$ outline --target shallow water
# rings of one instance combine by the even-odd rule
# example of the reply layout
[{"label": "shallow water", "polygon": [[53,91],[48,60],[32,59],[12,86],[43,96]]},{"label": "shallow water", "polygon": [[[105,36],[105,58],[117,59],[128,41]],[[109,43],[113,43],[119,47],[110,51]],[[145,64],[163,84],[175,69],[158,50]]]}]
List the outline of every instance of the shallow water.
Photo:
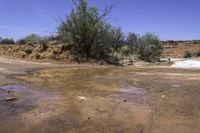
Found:
[{"label": "shallow water", "polygon": [[[10,132],[16,129],[16,132],[66,132],[82,132],[86,133],[91,132],[123,132],[127,133],[172,132],[169,127],[173,127],[175,133],[186,127],[190,129],[189,124],[194,126],[199,120],[192,117],[199,114],[199,111],[195,107],[199,106],[198,102],[189,108],[194,110],[186,110],[185,105],[191,105],[190,95],[195,99],[198,95],[199,90],[194,88],[199,86],[198,80],[199,75],[199,71],[178,70],[174,69],[146,68],[114,68],[78,67],[69,67],[67,68],[59,68],[40,70],[26,76],[17,76],[16,78],[20,80],[26,81],[28,86],[6,86],[2,87],[5,92],[6,93],[11,87],[18,99],[11,101],[6,101],[0,102],[0,109],[2,110],[0,114],[1,121],[0,122],[1,125],[0,132]],[[183,113],[189,113],[190,115],[185,118],[182,113],[176,111],[184,109]],[[2,100],[11,94],[6,94],[0,93]],[[189,94],[188,88],[192,87],[194,90],[191,89]],[[194,80],[188,80],[191,78],[197,78]],[[184,92],[179,92],[180,88]],[[187,93],[187,97],[183,97],[183,96]],[[198,130],[195,129],[191,131],[194,132]],[[195,89],[196,93],[192,94]]]}]

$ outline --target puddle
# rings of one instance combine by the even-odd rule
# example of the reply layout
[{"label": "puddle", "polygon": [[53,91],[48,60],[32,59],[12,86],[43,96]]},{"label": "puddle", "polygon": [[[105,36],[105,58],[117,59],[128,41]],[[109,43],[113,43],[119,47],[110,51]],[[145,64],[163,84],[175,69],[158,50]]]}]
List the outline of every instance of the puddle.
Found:
[{"label": "puddle", "polygon": [[141,95],[139,96],[143,95],[147,95],[147,93],[144,89],[140,88],[132,87],[127,87],[122,89],[121,88],[121,92],[127,93],[135,95]]},{"label": "puddle", "polygon": [[[18,77],[19,78],[30,82],[36,84],[42,88],[48,86],[50,91],[51,90],[59,93],[59,99],[56,104],[53,102],[56,109],[55,111],[40,111],[39,119],[46,120],[43,126],[52,125],[56,130],[56,126],[62,124],[56,121],[61,121],[64,123],[62,129],[64,125],[68,128],[68,131],[79,132],[83,131],[88,132],[94,131],[101,132],[109,131],[114,132],[122,131],[123,132],[143,132],[148,129],[151,114],[151,110],[147,103],[148,96],[147,92],[143,89],[130,86],[126,87],[123,87],[126,82],[126,78],[124,77],[124,73],[121,73],[119,69],[107,69],[87,68],[81,67],[83,68],[71,68],[42,70],[38,71],[32,76]],[[57,114],[53,121],[46,119],[45,114]],[[34,110],[36,110],[39,108],[42,110],[46,108],[46,104],[49,104],[53,101],[49,100]],[[28,115],[30,120],[35,118]],[[77,126],[67,126],[73,124]]]},{"label": "puddle", "polygon": [[182,86],[178,84],[174,84],[173,86],[172,84],[172,87],[179,88]]},{"label": "puddle", "polygon": [[[50,106],[54,106],[56,101],[58,101],[58,94],[53,92],[45,91],[43,91],[35,89],[28,88],[24,86],[18,85],[12,85],[8,86],[4,86],[0,87],[0,108],[1,112],[0,113],[0,117],[1,121],[0,122],[1,126],[0,131],[2,131],[3,127],[10,124],[10,123],[20,121],[26,124],[25,119],[29,118],[26,116],[31,116],[33,119],[30,120],[33,121],[29,124],[33,123],[34,119],[35,118],[39,118],[37,117],[41,115],[44,116],[48,116],[50,115],[46,112],[49,112],[49,108]],[[34,115],[34,112],[38,112],[36,111],[40,112]],[[23,118],[23,120],[20,119]]]},{"label": "puddle", "polygon": [[[199,77],[199,73],[192,71],[146,68],[121,69],[115,68],[98,68],[80,67],[74,68],[67,68],[40,70],[31,75],[16,77],[19,79],[26,81],[40,89],[33,89],[22,86],[4,86],[0,92],[1,99],[13,94],[18,98],[11,102],[0,101],[0,132],[13,132],[8,129],[17,129],[21,132],[28,132],[33,129],[34,132],[90,132],[107,132],[114,133],[118,132],[133,133],[143,133],[156,130],[162,132],[165,127],[169,127],[164,125],[170,123],[165,121],[162,125],[158,125],[163,122],[163,118],[166,118],[170,120],[176,120],[178,116],[184,117],[182,112],[189,114],[195,114],[195,110],[198,105],[193,106],[194,100],[190,103],[189,95],[188,91],[193,89],[194,95],[197,99],[198,93],[198,83],[187,78],[192,78]],[[183,120],[179,122],[179,128],[185,127],[190,128],[182,122],[190,121],[190,123],[198,123],[193,120],[192,116],[191,119],[184,118]],[[194,111],[188,110],[188,106],[193,107]],[[171,124],[171,127],[176,128],[175,124]],[[183,94],[178,91],[185,91]],[[165,132],[172,131],[170,130],[172,129],[164,131]],[[148,92],[152,94],[151,96]]]}]

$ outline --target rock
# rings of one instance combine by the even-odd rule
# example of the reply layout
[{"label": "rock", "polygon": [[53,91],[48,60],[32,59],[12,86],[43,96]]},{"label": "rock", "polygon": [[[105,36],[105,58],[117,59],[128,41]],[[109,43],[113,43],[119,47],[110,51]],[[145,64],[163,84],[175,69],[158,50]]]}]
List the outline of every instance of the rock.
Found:
[{"label": "rock", "polygon": [[17,98],[15,97],[9,97],[5,98],[5,102],[6,100],[7,102],[17,100]]},{"label": "rock", "polygon": [[125,66],[133,65],[133,60],[122,60],[122,64]]},{"label": "rock", "polygon": [[83,96],[79,96],[77,97],[81,100],[85,100],[87,98]]},{"label": "rock", "polygon": [[165,98],[165,95],[160,96],[163,98]]}]

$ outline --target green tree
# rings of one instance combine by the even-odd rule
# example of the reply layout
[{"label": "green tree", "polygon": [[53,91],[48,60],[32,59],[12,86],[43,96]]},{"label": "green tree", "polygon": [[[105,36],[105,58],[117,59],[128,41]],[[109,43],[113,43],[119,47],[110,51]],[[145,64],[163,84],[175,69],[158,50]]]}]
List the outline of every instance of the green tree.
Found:
[{"label": "green tree", "polygon": [[139,38],[138,49],[139,58],[143,60],[152,62],[157,61],[159,61],[162,54],[163,47],[161,42],[158,38],[158,37],[151,33],[146,33],[145,35]]},{"label": "green tree", "polygon": [[193,54],[197,57],[200,57],[200,48],[198,51]]},{"label": "green tree", "polygon": [[31,34],[29,35],[24,38],[17,41],[18,44],[39,44],[42,39],[39,35],[35,34]]},{"label": "green tree", "polygon": [[130,54],[137,54],[138,50],[138,41],[137,43],[138,39],[138,36],[134,33],[129,33],[126,40],[126,44],[128,45],[129,53]]},{"label": "green tree", "polygon": [[184,58],[191,58],[192,57],[192,53],[189,51],[185,51],[184,56]]},{"label": "green tree", "polygon": [[15,44],[15,43],[14,39],[10,38],[1,38],[0,40],[0,44]]},{"label": "green tree", "polygon": [[[63,41],[75,44],[75,48],[74,52],[78,55],[84,57],[91,58],[95,58],[96,54],[97,56],[96,50],[97,52],[101,49],[105,49],[103,48],[105,47],[103,43],[105,42],[103,36],[103,32],[105,32],[109,31],[108,25],[107,25],[105,21],[105,17],[109,14],[110,10],[110,8],[105,10],[103,14],[100,15],[99,10],[95,7],[88,7],[88,5],[87,0],[80,0],[76,1],[75,7],[70,14],[61,24],[58,29],[58,34]],[[100,51],[103,52],[104,50]]]}]

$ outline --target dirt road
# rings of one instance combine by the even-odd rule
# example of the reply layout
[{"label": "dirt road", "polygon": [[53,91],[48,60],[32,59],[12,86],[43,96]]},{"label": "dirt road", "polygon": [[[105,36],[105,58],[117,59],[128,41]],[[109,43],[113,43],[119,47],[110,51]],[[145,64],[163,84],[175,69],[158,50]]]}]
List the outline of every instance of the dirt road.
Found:
[{"label": "dirt road", "polygon": [[200,121],[200,70],[188,70],[163,67],[128,67],[124,68],[118,67],[82,66],[74,66],[54,64],[44,64],[21,62],[23,61],[8,60],[0,58],[0,111],[0,132],[9,133],[30,133],[37,133],[41,132],[54,133],[56,132],[61,133],[65,132],[74,133],[86,133],[90,132],[105,133],[179,133],[198,133],[200,129],[199,125]]}]

